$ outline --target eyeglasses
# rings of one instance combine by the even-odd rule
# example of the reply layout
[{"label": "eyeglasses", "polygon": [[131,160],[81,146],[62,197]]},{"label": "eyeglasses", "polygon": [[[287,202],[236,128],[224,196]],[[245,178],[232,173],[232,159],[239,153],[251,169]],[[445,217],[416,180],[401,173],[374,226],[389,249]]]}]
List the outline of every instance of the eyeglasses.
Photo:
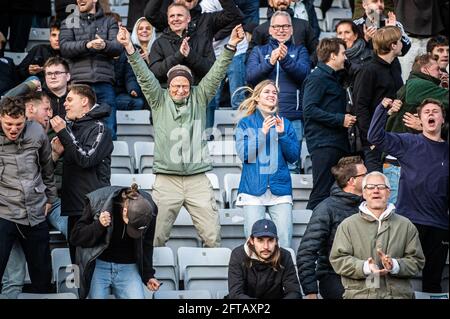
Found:
[{"label": "eyeglasses", "polygon": [[45,76],[50,77],[56,76],[57,77],[61,75],[62,74],[68,73],[66,72],[60,71],[56,71],[54,72],[47,72],[46,71]]},{"label": "eyeglasses", "polygon": [[286,30],[290,29],[292,25],[288,24],[284,24],[286,25],[271,25],[272,28],[278,31],[282,30],[280,29]]},{"label": "eyeglasses", "polygon": [[366,184],[364,188],[364,189],[369,190],[374,190],[376,188],[379,190],[385,190],[390,188],[387,185],[383,184]]}]

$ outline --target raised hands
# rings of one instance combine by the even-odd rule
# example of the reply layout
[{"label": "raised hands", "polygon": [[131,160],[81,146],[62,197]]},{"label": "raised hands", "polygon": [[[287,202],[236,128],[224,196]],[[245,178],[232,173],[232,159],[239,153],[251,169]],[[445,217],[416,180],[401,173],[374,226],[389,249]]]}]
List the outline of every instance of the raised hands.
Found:
[{"label": "raised hands", "polygon": [[235,47],[245,38],[245,32],[241,24],[240,24],[233,28],[228,44]]},{"label": "raised hands", "polygon": [[280,134],[284,132],[284,120],[277,115],[278,116],[270,116],[266,117],[263,123],[262,133],[263,132],[265,136],[269,131],[271,127],[275,126],[276,131]]},{"label": "raised hands", "polygon": [[388,26],[396,26],[396,22],[397,22],[395,13],[391,12],[388,12],[388,18],[386,20],[385,25]]},{"label": "raised hands", "polygon": [[417,113],[415,114],[410,113],[406,111],[403,117],[403,122],[406,127],[413,129],[417,131],[422,131],[422,125]]},{"label": "raised hands", "polygon": [[121,26],[117,35],[117,40],[125,49],[129,55],[133,54],[135,50],[135,49],[132,43],[131,42],[131,38],[130,34],[126,28],[122,26]]}]

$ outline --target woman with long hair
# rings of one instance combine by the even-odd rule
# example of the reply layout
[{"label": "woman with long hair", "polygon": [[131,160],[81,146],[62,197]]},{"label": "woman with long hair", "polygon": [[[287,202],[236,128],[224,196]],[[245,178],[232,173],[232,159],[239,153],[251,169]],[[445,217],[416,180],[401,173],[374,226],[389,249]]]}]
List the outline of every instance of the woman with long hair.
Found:
[{"label": "woman with long hair", "polygon": [[235,133],[237,153],[243,164],[243,168],[238,192],[237,205],[242,206],[245,214],[244,230],[247,238],[249,237],[251,228],[254,222],[265,217],[266,209],[279,230],[279,241],[281,247],[290,247],[292,235],[292,191],[291,178],[287,163],[294,163],[299,157],[300,147],[294,129],[289,120],[282,118],[277,114],[278,108],[278,90],[272,80],[265,80],[256,85],[255,90],[249,89],[251,94],[241,105],[239,109],[243,116],[238,123]]}]

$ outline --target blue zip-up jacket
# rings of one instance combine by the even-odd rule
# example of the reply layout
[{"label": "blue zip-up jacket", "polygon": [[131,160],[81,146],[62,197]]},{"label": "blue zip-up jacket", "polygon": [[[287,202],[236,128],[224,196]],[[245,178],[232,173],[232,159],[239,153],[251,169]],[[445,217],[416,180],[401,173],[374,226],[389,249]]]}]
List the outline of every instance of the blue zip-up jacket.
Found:
[{"label": "blue zip-up jacket", "polygon": [[279,96],[279,108],[280,116],[285,117],[291,121],[295,120],[302,119],[302,84],[307,75],[310,73],[310,61],[307,49],[302,45],[295,46],[290,39],[286,44],[288,48],[288,53],[285,58],[274,65],[270,64],[270,57],[273,50],[277,49],[279,45],[277,39],[271,38],[268,44],[260,46],[256,46],[252,51],[247,61],[246,76],[248,84],[255,86],[260,82],[266,79],[270,79],[276,82],[280,91]]},{"label": "blue zip-up jacket", "polygon": [[242,118],[239,122],[235,131],[236,147],[237,153],[243,164],[243,166],[238,193],[243,193],[261,197],[266,191],[269,186],[272,194],[280,196],[285,195],[292,195],[291,176],[286,162],[293,163],[298,160],[300,151],[300,146],[296,136],[295,131],[289,120],[284,118],[284,133],[278,134],[273,126],[265,137],[261,130],[264,118],[258,109],[252,115]]},{"label": "blue zip-up jacket", "polygon": [[345,153],[349,151],[347,128],[343,128],[344,119],[346,111],[346,95],[345,91],[338,81],[338,74],[330,67],[324,63],[319,62],[316,68],[304,81],[303,94],[303,113],[305,125],[305,136],[309,153],[321,147],[334,147],[343,150]]}]

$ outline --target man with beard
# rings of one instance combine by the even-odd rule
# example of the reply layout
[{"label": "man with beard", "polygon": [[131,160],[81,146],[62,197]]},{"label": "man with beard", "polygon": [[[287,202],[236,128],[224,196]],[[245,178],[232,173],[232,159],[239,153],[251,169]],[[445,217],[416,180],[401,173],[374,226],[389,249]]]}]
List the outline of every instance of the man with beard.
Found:
[{"label": "man with beard", "polygon": [[302,297],[295,267],[290,252],[279,246],[276,225],[272,220],[266,219],[257,220],[253,225],[251,235],[245,244],[235,248],[232,252],[230,259],[228,277],[229,299],[247,299],[251,298],[264,299],[301,299]]}]

